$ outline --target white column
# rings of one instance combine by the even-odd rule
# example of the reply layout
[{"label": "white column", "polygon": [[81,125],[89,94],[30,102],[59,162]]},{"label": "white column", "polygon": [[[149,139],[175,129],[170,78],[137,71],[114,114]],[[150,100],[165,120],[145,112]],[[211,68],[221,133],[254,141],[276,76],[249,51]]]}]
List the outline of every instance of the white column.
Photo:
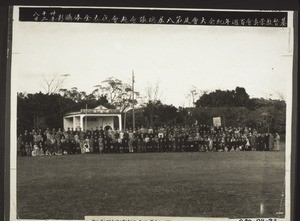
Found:
[{"label": "white column", "polygon": [[82,131],[83,129],[83,115],[80,115],[80,127]]},{"label": "white column", "polygon": [[122,122],[121,115],[118,115],[119,123],[119,129],[121,132],[122,128]]},{"label": "white column", "polygon": [[67,130],[67,121],[65,116],[63,119],[63,126],[64,130]]},{"label": "white column", "polygon": [[103,117],[101,116],[99,116],[99,130],[101,126],[103,129]]},{"label": "white column", "polygon": [[75,130],[75,126],[76,122],[75,116],[73,116],[72,120],[73,118],[73,130]]}]

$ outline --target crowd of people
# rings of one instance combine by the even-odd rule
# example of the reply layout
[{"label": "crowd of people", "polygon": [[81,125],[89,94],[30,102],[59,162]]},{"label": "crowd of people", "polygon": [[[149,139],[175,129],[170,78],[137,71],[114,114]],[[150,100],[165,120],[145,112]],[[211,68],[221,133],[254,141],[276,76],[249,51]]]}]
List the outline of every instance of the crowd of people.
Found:
[{"label": "crowd of people", "polygon": [[264,151],[279,150],[280,137],[278,133],[273,134],[269,133],[259,133],[254,129],[246,127],[231,127],[200,125],[193,125],[188,127],[180,126],[171,127],[167,126],[156,128],[147,128],[143,127],[121,131],[115,130],[106,130],[102,128],[98,128],[86,130],[68,128],[67,130],[56,129],[36,130],[26,131],[18,136],[18,155],[23,156],[63,155],[72,154],[98,154],[121,153],[167,152],[200,152],[215,151],[219,152],[224,151]]}]

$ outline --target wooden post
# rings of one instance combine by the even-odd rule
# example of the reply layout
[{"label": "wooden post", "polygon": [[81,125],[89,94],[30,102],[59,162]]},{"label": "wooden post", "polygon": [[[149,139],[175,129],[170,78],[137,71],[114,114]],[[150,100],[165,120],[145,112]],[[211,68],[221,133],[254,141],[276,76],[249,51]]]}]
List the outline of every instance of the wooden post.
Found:
[{"label": "wooden post", "polygon": [[135,128],[135,116],[134,101],[134,85],[135,81],[134,76],[134,72],[132,69],[132,99],[133,97],[132,102],[132,107],[133,113],[132,111],[133,117],[133,128],[132,128],[134,132]]},{"label": "wooden post", "polygon": [[86,105],[86,114],[85,118],[86,116],[85,121],[85,132],[87,129],[87,103]]}]

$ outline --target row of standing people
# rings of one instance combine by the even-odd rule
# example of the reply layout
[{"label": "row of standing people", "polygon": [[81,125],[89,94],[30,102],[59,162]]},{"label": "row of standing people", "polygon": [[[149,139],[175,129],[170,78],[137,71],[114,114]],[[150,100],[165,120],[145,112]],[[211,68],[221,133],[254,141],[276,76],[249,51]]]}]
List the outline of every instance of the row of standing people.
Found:
[{"label": "row of standing people", "polygon": [[134,130],[129,130],[123,131],[113,130],[93,129],[84,131],[79,129],[57,130],[53,129],[40,130],[24,131],[18,138],[18,149],[21,156],[55,155],[70,154],[97,153],[113,153],[168,152],[215,151],[258,151],[279,150],[279,143],[280,137],[278,133],[274,135],[269,133],[263,134],[258,133],[255,129],[244,127],[218,127],[203,125],[194,125],[190,127],[172,127],[148,128],[141,127]]}]

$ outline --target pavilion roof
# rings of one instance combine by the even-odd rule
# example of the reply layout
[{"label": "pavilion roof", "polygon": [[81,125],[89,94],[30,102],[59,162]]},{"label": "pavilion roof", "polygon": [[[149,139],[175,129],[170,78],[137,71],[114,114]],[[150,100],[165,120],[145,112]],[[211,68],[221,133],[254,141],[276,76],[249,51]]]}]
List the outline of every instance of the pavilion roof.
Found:
[{"label": "pavilion roof", "polygon": [[93,114],[102,114],[100,115],[107,114],[119,114],[121,113],[120,110],[116,109],[109,109],[101,105],[99,106],[98,106],[92,109],[82,109],[78,111],[74,112],[69,112],[64,115],[66,116],[82,114],[87,114],[87,115],[91,114],[95,115]]}]

